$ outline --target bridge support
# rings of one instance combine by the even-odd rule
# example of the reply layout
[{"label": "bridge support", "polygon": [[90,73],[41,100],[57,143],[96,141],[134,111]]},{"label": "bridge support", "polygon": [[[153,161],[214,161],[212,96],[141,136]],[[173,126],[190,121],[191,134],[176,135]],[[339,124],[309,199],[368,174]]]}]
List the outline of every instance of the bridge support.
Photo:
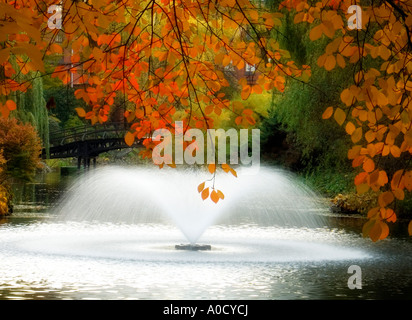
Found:
[{"label": "bridge support", "polygon": [[83,165],[84,169],[86,169],[90,168],[91,160],[93,160],[93,167],[96,167],[96,157],[91,158],[89,157],[78,157],[77,160],[77,168],[80,169],[83,161]]}]

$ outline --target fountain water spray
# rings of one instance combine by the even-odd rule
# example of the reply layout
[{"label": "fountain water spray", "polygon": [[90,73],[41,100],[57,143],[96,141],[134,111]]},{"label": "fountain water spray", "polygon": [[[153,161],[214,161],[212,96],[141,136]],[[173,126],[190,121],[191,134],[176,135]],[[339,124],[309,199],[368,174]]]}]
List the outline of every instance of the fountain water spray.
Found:
[{"label": "fountain water spray", "polygon": [[293,227],[318,227],[323,225],[322,217],[315,214],[324,209],[317,201],[318,197],[309,189],[296,181],[295,177],[280,170],[261,168],[257,174],[250,175],[239,169],[238,179],[225,173],[217,174],[215,182],[225,194],[225,199],[216,204],[209,200],[203,201],[197,191],[197,185],[208,178],[208,174],[201,170],[158,169],[148,168],[105,167],[88,172],[76,181],[58,208],[58,219],[80,221],[90,221],[138,224],[143,223],[172,223],[179,228],[190,245],[177,245],[175,249],[202,250],[210,250],[210,245],[198,245],[197,242],[204,232],[214,223],[222,223],[237,224],[242,221],[260,225],[275,225]]}]

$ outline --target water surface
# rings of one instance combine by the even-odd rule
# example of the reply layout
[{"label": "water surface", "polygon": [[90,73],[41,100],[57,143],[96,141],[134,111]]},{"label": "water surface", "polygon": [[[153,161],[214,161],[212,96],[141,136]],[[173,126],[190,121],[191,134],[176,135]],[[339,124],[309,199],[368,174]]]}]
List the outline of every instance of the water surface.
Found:
[{"label": "water surface", "polygon": [[[362,218],[320,212],[326,225],[307,228],[254,222],[249,219],[235,221],[229,217],[213,223],[199,238],[197,242],[212,244],[212,251],[190,252],[175,250],[173,245],[188,242],[179,228],[161,219],[150,223],[111,221],[62,221],[55,218],[56,211],[50,208],[59,201],[72,179],[49,175],[40,177],[36,184],[25,186],[25,190],[17,194],[18,205],[13,216],[2,221],[0,228],[0,299],[236,299],[412,299],[412,243],[408,237],[401,236],[376,243],[361,237]],[[348,289],[348,267],[356,264],[362,269],[362,289]]]}]

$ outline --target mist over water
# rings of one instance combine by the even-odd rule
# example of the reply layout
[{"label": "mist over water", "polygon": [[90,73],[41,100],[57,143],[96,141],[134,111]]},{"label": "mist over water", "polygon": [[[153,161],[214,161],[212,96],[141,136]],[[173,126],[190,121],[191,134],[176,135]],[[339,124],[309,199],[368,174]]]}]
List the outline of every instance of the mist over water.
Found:
[{"label": "mist over water", "polygon": [[[314,192],[302,184],[291,174],[284,171],[261,167],[257,174],[249,174],[247,169],[239,170],[237,179],[232,174],[222,173],[217,174],[214,186],[225,194],[225,198],[216,204],[209,199],[203,200],[197,190],[197,186],[202,182],[210,179],[211,175],[202,170],[141,168],[105,167],[88,172],[80,177],[71,187],[64,199],[56,208],[57,219],[65,221],[85,221],[108,222],[136,224],[141,223],[162,223],[175,225],[185,236],[190,243],[195,243],[208,227],[216,223],[237,224],[241,222],[266,226],[309,227],[320,227],[324,225],[323,217],[319,213],[326,210]],[[212,187],[214,181],[207,181],[206,187]]]}]

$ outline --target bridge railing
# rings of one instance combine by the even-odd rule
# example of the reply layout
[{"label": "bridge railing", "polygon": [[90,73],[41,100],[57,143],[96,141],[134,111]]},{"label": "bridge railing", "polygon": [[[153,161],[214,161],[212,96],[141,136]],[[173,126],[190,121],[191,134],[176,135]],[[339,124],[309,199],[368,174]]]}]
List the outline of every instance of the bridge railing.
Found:
[{"label": "bridge railing", "polygon": [[129,124],[122,122],[110,122],[101,124],[79,126],[67,129],[56,130],[50,132],[50,144],[51,146],[67,144],[72,142],[88,140],[99,139],[111,138],[115,137],[118,138],[123,137],[125,133],[129,128]]}]

